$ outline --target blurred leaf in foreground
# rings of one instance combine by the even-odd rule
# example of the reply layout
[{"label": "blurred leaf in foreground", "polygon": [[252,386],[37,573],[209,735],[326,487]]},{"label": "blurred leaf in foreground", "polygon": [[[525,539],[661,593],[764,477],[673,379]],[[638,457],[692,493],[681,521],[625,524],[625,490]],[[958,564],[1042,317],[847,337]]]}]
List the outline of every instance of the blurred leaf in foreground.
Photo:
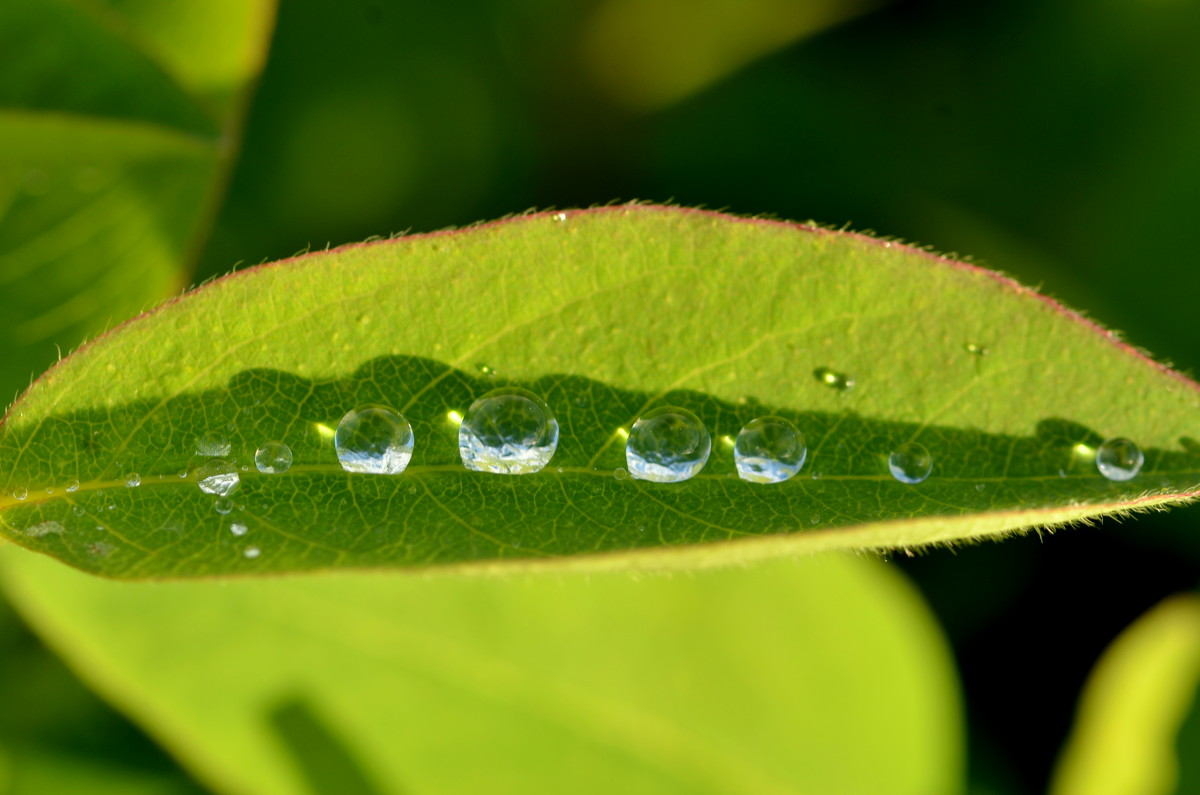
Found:
[{"label": "blurred leaf in foreground", "polygon": [[503,578],[432,578],[362,573],[212,582],[122,583],[96,578],[9,546],[0,551],[0,579],[19,608],[96,688],[155,734],[208,785],[226,792],[739,793],[841,792],[928,795],[961,792],[963,781],[962,719],[950,656],[938,629],[914,590],[880,562],[824,557],[675,577],[631,578],[621,573]]}]

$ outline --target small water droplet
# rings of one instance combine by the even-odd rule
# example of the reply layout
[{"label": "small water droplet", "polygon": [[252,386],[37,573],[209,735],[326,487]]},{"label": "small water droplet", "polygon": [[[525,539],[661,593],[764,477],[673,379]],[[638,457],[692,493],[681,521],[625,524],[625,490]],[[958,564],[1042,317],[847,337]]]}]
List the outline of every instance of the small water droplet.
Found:
[{"label": "small water droplet", "polygon": [[815,525],[819,523],[820,519],[819,515],[814,514],[810,518],[810,524]]},{"label": "small water droplet", "polygon": [[292,451],[287,445],[281,442],[272,441],[264,444],[256,451],[254,459],[257,469],[264,474],[281,474],[287,472],[293,461]]},{"label": "small water droplet", "polygon": [[489,378],[495,378],[497,375],[497,370],[486,364],[480,363],[475,366],[479,373]]},{"label": "small water droplet", "polygon": [[630,476],[629,472],[624,468],[618,468],[614,470],[614,476],[616,480],[621,481],[628,480]]},{"label": "small water droplet", "polygon": [[215,499],[213,504],[215,511],[219,514],[226,515],[233,511],[234,505],[232,499],[223,496]]},{"label": "small water droplet", "polygon": [[982,345],[975,343],[966,343],[963,348],[969,353],[976,356],[985,356],[989,354],[989,349]]},{"label": "small water droplet", "polygon": [[819,382],[833,389],[844,392],[850,390],[855,386],[855,382],[853,378],[846,374],[838,372],[826,367],[820,367],[814,370],[814,375]]},{"label": "small water droplet", "polygon": [[254,559],[260,557],[261,551],[257,546],[248,546],[243,552],[243,556],[248,559]]},{"label": "small water droplet", "polygon": [[557,212],[551,215],[551,217],[555,222],[559,223],[563,223],[567,221],[568,217],[565,212]]},{"label": "small water droplet", "polygon": [[404,416],[385,406],[367,405],[348,411],[339,422],[334,437],[335,450],[342,468],[347,472],[373,474],[394,475],[403,472],[411,459],[415,443],[411,424]]},{"label": "small water droplet", "polygon": [[72,507],[72,511],[75,516],[80,517],[85,514],[86,510],[82,505],[75,505]]},{"label": "small water droplet", "polygon": [[697,416],[686,409],[668,406],[655,409],[638,418],[631,428],[626,445],[626,459],[629,472],[636,479],[662,483],[681,482],[694,476],[705,466],[711,451],[711,435]]},{"label": "small water droplet", "polygon": [[931,454],[921,443],[910,442],[901,445],[888,456],[888,467],[893,477],[900,482],[908,484],[915,484],[923,481],[931,474],[933,462]]},{"label": "small water droplet", "polygon": [[823,476],[823,473],[819,471],[814,471],[811,476],[811,480],[821,480]]},{"label": "small water droplet", "polygon": [[106,509],[110,511],[114,511],[117,507],[115,503],[108,503],[110,504],[106,505]]},{"label": "small water droplet", "polygon": [[186,479],[189,473],[186,469],[182,469],[177,472],[177,476],[181,479]]},{"label": "small water droplet", "polygon": [[981,492],[985,490],[985,484],[981,483],[979,483],[975,485],[975,490],[979,492]]},{"label": "small water droplet", "polygon": [[409,494],[414,495],[418,493],[418,489],[416,485],[411,485],[408,491]]},{"label": "small water droplet", "polygon": [[27,488],[23,487],[19,487],[13,491],[13,496],[16,500],[21,501],[25,500],[28,496],[28,492]]},{"label": "small water droplet", "polygon": [[763,417],[754,419],[741,430],[734,441],[734,457],[738,475],[741,479],[756,483],[778,483],[790,479],[800,471],[806,458],[807,450],[803,436],[792,422],[778,417]]},{"label": "small water droplet", "polygon": [[465,415],[459,430],[459,452],[464,465],[468,470],[504,474],[527,474],[539,471],[550,461],[556,451],[559,435],[559,426],[551,409],[539,396],[526,390],[514,388],[503,388],[489,392],[472,403]]},{"label": "small water droplet", "polygon": [[141,485],[142,481],[141,475],[135,472],[130,472],[125,475],[124,481],[126,486],[130,488],[135,488]]},{"label": "small water droplet", "polygon": [[214,458],[197,468],[196,472],[198,485],[201,490],[207,493],[222,496],[228,495],[239,485],[240,477],[235,466],[227,460],[222,458]]},{"label": "small water droplet", "polygon": [[235,536],[243,536],[248,532],[248,528],[246,524],[234,522],[230,526],[230,532]]},{"label": "small water droplet", "polygon": [[1131,479],[1139,473],[1144,462],[1143,454],[1133,441],[1123,438],[1106,440],[1099,448],[1096,455],[1096,465],[1101,474],[1106,478],[1113,481],[1126,481]]},{"label": "small water droplet", "polygon": [[112,545],[104,542],[95,542],[88,545],[88,550],[91,555],[97,557],[107,557],[116,548]]},{"label": "small water droplet", "polygon": [[73,480],[67,485],[65,489],[68,493],[72,493],[76,491],[80,488],[80,482],[77,480]]},{"label": "small water droplet", "polygon": [[231,444],[227,438],[218,431],[209,431],[197,439],[196,446],[196,453],[201,456],[210,457],[219,457],[228,456],[231,451]]}]

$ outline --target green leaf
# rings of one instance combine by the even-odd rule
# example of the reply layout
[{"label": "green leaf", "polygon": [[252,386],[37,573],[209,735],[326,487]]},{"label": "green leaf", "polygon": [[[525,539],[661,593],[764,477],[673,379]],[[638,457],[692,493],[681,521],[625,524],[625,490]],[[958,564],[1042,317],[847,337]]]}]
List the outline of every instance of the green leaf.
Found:
[{"label": "green leaf", "polygon": [[[531,216],[469,230],[345,248],[238,274],[141,318],[70,357],[36,384],[10,411],[0,437],[0,517],[6,537],[85,569],[117,577],[164,577],[362,567],[697,565],[824,549],[903,546],[991,535],[1183,500],[1200,478],[1196,387],[1063,308],[995,274],[891,243],[805,227],[665,208],[620,207]],[[529,389],[548,401],[562,429],[556,455],[543,471],[514,477],[467,471],[460,462],[454,418],[499,384]],[[715,450],[701,475],[680,484],[647,483],[625,477],[624,431],[646,410],[669,403],[695,411],[712,433]],[[330,437],[345,411],[376,402],[393,406],[411,421],[417,443],[412,462],[398,477],[343,472]],[[730,443],[745,423],[764,414],[791,419],[808,439],[808,460],[800,476],[780,484],[755,484],[736,478]],[[209,459],[197,456],[197,439],[211,432],[226,438],[241,476],[236,492],[221,499],[197,487]],[[1093,460],[1102,439],[1133,438],[1146,454],[1141,474],[1123,483],[1101,477]],[[932,452],[934,473],[922,484],[903,484],[889,475],[888,453],[914,439]],[[255,450],[271,440],[289,444],[296,462],[286,474],[261,474],[254,467]],[[853,376],[852,390],[831,388],[825,368]]]},{"label": "green leaf", "polygon": [[[0,6],[0,52],[4,53],[5,79],[0,85],[0,317],[0,347],[5,351],[5,365],[0,371],[0,401],[5,403],[67,348],[159,301],[186,283],[185,269],[223,186],[221,181],[235,150],[242,109],[232,100],[244,94],[260,65],[273,4],[260,0],[244,3],[223,29],[197,24],[192,30],[224,37],[224,45],[195,51],[173,45],[154,15],[133,0],[88,4],[51,0],[8,0]],[[156,5],[182,22],[196,22],[203,0]]]},{"label": "green leaf", "polygon": [[222,792],[759,793],[954,793],[963,790],[962,720],[950,655],[938,629],[915,591],[882,563],[829,556],[679,577],[631,578],[621,573],[505,578],[417,578],[396,574],[244,579],[227,582],[119,583],[89,576],[10,546],[0,551],[1,580],[19,608],[94,686],[154,733],[207,784]]},{"label": "green leaf", "polygon": [[1153,795],[1184,792],[1178,788],[1179,761],[1196,758],[1197,747],[1186,745],[1177,751],[1176,740],[1200,682],[1200,597],[1179,595],[1160,603],[1123,632],[1103,655],[1087,681],[1071,737],[1056,768],[1051,795]]}]

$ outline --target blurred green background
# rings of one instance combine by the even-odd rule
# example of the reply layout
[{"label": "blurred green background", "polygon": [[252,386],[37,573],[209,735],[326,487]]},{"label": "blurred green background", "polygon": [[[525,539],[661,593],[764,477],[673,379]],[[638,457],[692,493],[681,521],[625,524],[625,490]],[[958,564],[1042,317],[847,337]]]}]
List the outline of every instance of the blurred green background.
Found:
[{"label": "blurred green background", "polygon": [[[1200,206],[1200,1],[1066,0],[847,2],[824,0],[463,0],[454,3],[282,0],[252,102],[243,104],[271,18],[248,3],[179,4],[124,0],[12,2],[0,10],[0,105],[0,287],[8,296],[2,384],[6,401],[64,350],[177,289],[240,267],[372,236],[461,225],[531,208],[590,206],[615,200],[654,200],[852,227],[970,255],[1087,313],[1189,374],[1200,366],[1193,306],[1200,278],[1188,231]],[[978,794],[1042,791],[1066,736],[1084,679],[1100,654],[1123,628],[1166,595],[1195,588],[1200,570],[1196,508],[896,560],[926,595],[953,643],[967,702],[971,788]],[[15,736],[49,704],[108,727],[103,753],[142,760],[148,777],[171,768],[166,756],[84,690],[0,607],[0,679],[32,682],[0,712],[0,731]],[[81,113],[171,127],[172,134],[100,163],[78,142],[69,172],[80,198],[58,208],[37,202],[58,180],[59,154],[20,155],[58,133],[19,124],[24,110]],[[108,51],[92,28],[150,41],[156,67],[203,98],[203,114],[186,107],[135,58]],[[38,246],[31,232],[76,218],[90,195],[104,197],[69,252]],[[118,201],[130,184],[162,197],[148,229],[106,234],[108,207],[123,224],[138,202]],[[209,72],[188,72],[187,53],[229,51]],[[121,258],[146,238],[156,241],[154,262],[134,267]],[[46,729],[59,749],[87,743]]]}]

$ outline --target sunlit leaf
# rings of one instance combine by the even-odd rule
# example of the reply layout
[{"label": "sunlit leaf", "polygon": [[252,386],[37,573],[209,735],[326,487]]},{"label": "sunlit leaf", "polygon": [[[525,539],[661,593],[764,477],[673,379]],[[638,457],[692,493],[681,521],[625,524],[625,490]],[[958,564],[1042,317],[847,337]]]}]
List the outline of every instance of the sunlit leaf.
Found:
[{"label": "sunlit leaf", "polygon": [[[340,249],[238,274],[139,319],[74,355],[37,383],[11,410],[0,437],[0,518],[8,538],[86,569],[118,577],[157,577],[354,567],[695,565],[822,549],[902,546],[976,537],[1184,500],[1199,479],[1197,388],[1063,308],[992,273],[865,237],[666,208],[622,208],[531,216],[470,230]],[[502,385],[529,390],[547,402],[561,427],[557,451],[542,471],[517,476],[468,471],[460,459],[458,422],[479,396]],[[639,416],[668,404],[696,413],[713,437],[712,455],[698,476],[677,484],[629,478],[625,439]],[[335,452],[333,432],[346,412],[372,403],[390,406],[409,420],[417,441],[408,468],[394,477],[344,471]],[[743,425],[767,414],[793,421],[808,442],[801,474],[783,483],[748,483],[736,473],[732,445]],[[1112,436],[1134,440],[1145,463],[1131,480],[1109,480],[1096,467],[1100,444]],[[932,456],[932,475],[917,484],[893,478],[890,455],[913,442]],[[294,463],[283,474],[259,472],[254,453],[273,441],[288,445]]]}]

